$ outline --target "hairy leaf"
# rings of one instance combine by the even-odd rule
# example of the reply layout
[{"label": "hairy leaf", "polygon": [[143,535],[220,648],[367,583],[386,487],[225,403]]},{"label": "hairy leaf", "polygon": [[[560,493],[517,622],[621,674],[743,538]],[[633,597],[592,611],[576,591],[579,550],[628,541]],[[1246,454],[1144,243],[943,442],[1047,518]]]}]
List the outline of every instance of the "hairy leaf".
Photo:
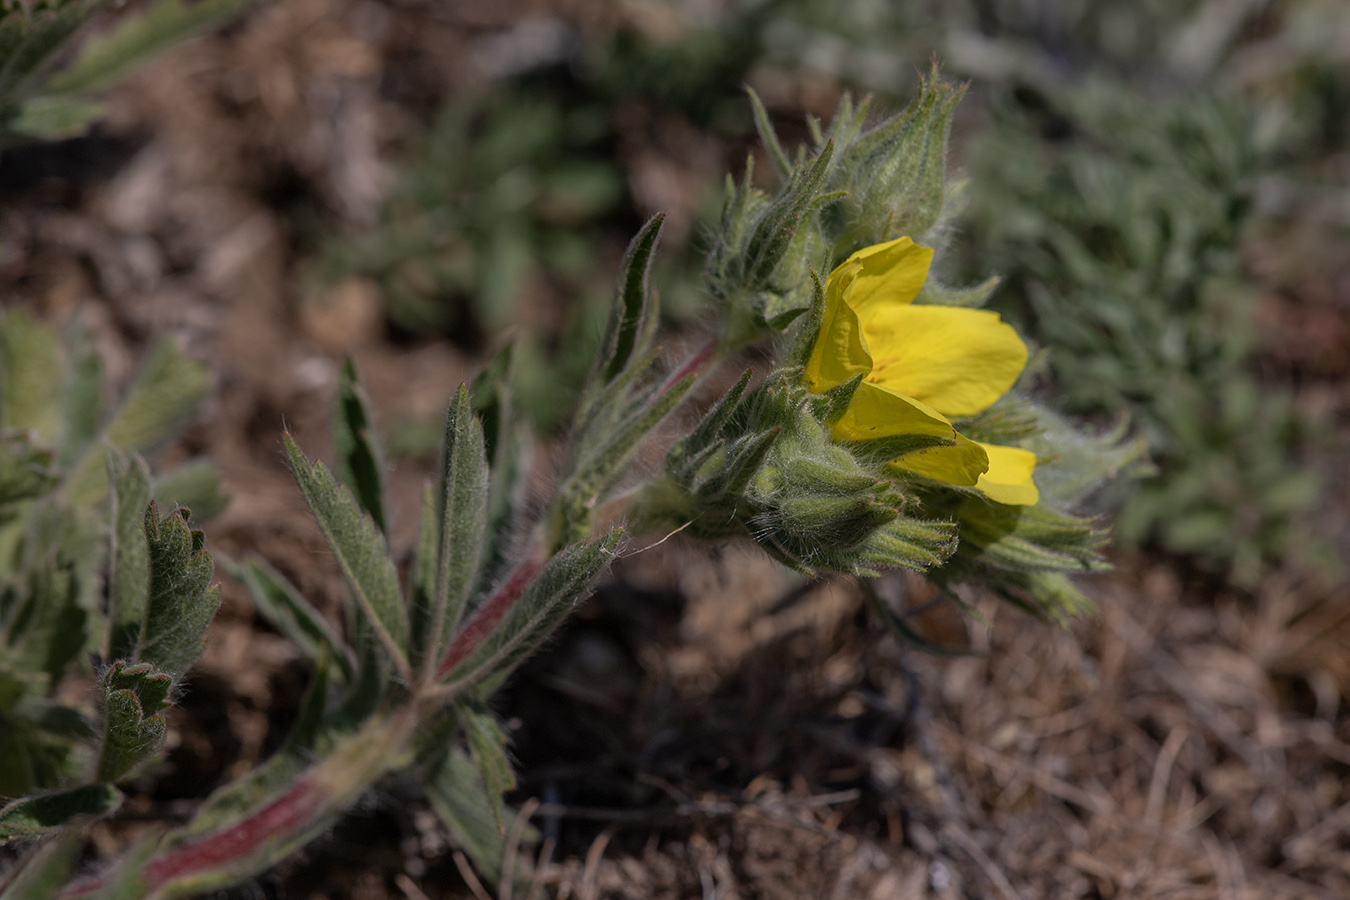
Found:
[{"label": "hairy leaf", "polygon": [[171,513],[161,519],[153,500],[145,511],[144,518],[150,572],[149,589],[143,620],[134,655],[135,660],[147,662],[177,677],[181,676],[201,654],[205,632],[220,602],[220,588],[210,586],[214,568],[211,556],[200,547],[200,532],[192,532],[180,512]]},{"label": "hairy leaf", "polygon": [[396,568],[388,555],[384,540],[368,516],[363,515],[347,488],[338,484],[322,462],[311,463],[287,434],[285,440],[294,475],[337,560],[363,620],[374,630],[385,652],[402,674],[410,671],[407,653],[409,630],[408,616],[399,591]]},{"label": "hairy leaf", "polygon": [[0,842],[24,838],[31,838],[57,831],[81,818],[100,816],[110,813],[121,800],[121,793],[110,785],[98,784],[17,800],[0,809]]}]

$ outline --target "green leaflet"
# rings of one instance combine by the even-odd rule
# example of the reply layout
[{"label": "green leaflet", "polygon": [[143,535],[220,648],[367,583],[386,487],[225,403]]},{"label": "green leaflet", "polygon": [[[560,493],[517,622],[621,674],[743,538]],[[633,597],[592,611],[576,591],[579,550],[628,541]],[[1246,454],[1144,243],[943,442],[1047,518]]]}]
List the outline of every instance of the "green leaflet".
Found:
[{"label": "green leaflet", "polygon": [[610,382],[624,371],[635,351],[642,347],[641,338],[653,313],[647,281],[654,252],[660,236],[665,214],[657,214],[647,221],[629,245],[621,265],[616,307],[609,319],[606,336],[602,343],[603,350],[602,363],[596,367],[602,382]]},{"label": "green leaflet", "polygon": [[616,530],[598,540],[571,544],[555,554],[491,633],[472,653],[450,672],[445,680],[454,685],[469,686],[500,673],[508,672],[548,637],[562,620],[589,591],[594,580],[612,559],[622,533]]},{"label": "green leaflet", "polygon": [[387,532],[384,495],[384,457],[374,429],[369,398],[358,380],[353,362],[349,357],[342,366],[335,406],[333,432],[335,451],[338,461],[337,478],[349,487],[362,510],[370,515],[380,532]]},{"label": "green leaflet", "polygon": [[487,536],[488,518],[489,475],[482,424],[473,416],[468,388],[461,384],[447,412],[440,481],[436,506],[439,534],[431,632],[428,636],[426,655],[429,661],[437,660],[439,650],[457,627],[469,597],[475,586]]},{"label": "green leaflet", "polygon": [[410,671],[407,652],[409,633],[408,617],[399,589],[396,570],[388,556],[384,540],[368,516],[364,516],[347,488],[338,484],[322,462],[310,463],[291,438],[286,434],[285,443],[295,478],[336,557],[360,614],[374,630],[385,652],[405,677]]}]

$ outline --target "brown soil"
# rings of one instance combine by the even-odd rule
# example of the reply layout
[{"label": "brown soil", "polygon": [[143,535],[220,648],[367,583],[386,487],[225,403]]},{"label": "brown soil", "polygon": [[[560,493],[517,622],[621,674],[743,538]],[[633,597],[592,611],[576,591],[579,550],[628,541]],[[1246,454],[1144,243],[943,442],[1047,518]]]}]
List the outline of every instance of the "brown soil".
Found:
[{"label": "brown soil", "polygon": [[[971,593],[976,618],[940,606],[920,620],[925,634],[971,654],[938,659],[884,638],[847,581],[808,585],[743,546],[713,553],[673,540],[627,559],[545,653],[530,662],[500,697],[522,780],[516,806],[536,801],[538,889],[557,898],[1274,898],[1350,897],[1350,587],[1284,572],[1242,597],[1177,565],[1133,555],[1088,587],[1101,611],[1061,630]],[[609,5],[523,2],[379,5],[369,0],[291,0],[258,6],[232,26],[164,55],[115,89],[98,136],[33,159],[12,152],[0,220],[0,278],[6,298],[58,323],[78,316],[97,329],[112,386],[126,381],[148,342],[167,333],[212,367],[214,390],[204,417],[170,453],[210,452],[232,502],[206,529],[216,552],[265,555],[324,609],[336,609],[342,586],[281,459],[281,429],[321,456],[341,355],[354,356],[384,426],[434,416],[478,361],[448,342],[390,337],[371,286],[356,281],[310,291],[288,216],[301,202],[323,211],[333,229],[354,231],[374,220],[396,153],[445,92],[480,90],[488,78],[472,66],[474,48],[528,12],[564,14],[583,30],[606,28],[620,13]],[[260,622],[238,585],[225,581],[225,603],[174,724],[169,757],[115,827],[94,829],[96,852],[109,857],[145,830],[184,818],[196,800],[267,756],[293,716],[307,675],[297,652]],[[297,858],[226,897],[367,900],[497,896],[496,887],[471,884],[413,785],[392,781]],[[1350,397],[1344,342],[1350,279],[1331,280],[1323,257],[1300,266],[1270,263],[1271,366],[1303,368],[1313,397],[1344,430]],[[721,148],[689,149],[689,130],[651,128],[629,152],[634,195],[662,200],[660,185],[680,184],[689,159],[720,167]],[[425,461],[396,460],[392,544],[409,548]],[[1350,546],[1344,471],[1324,529],[1343,550]],[[931,593],[919,579],[897,576],[884,585],[897,600],[919,607]]]}]

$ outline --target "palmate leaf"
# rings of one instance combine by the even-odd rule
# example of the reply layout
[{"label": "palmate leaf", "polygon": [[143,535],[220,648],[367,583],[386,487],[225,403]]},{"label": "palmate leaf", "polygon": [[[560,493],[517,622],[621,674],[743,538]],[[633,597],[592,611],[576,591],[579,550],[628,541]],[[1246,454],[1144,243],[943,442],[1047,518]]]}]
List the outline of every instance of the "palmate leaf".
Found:
[{"label": "palmate leaf", "polygon": [[295,478],[332,550],[355,601],[359,615],[374,630],[385,653],[405,677],[411,673],[408,658],[409,622],[399,589],[396,569],[388,555],[384,540],[368,516],[363,515],[348,489],[338,484],[322,461],[311,463],[287,434],[285,443]]},{"label": "palmate leaf", "polygon": [[220,589],[209,585],[215,568],[210,555],[203,550],[204,538],[201,532],[191,531],[181,513],[175,512],[161,518],[153,500],[145,511],[144,519],[150,572],[149,587],[143,620],[133,656],[136,662],[147,662],[177,678],[185,672],[202,652],[205,632],[220,602]]}]

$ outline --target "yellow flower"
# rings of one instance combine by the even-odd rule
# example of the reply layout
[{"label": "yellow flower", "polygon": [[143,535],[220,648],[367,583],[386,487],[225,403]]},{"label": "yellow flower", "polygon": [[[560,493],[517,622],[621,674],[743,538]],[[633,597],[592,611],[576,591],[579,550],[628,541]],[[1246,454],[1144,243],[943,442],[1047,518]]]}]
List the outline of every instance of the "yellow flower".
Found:
[{"label": "yellow flower", "polygon": [[975,487],[997,503],[1035,505],[1039,495],[1032,478],[1036,456],[1024,449],[973,442],[959,434],[946,416],[969,416],[987,409],[1012,387],[1027,362],[1027,349],[1014,330],[991,311],[911,303],[928,277],[933,252],[904,237],[857,251],[829,275],[821,330],[805,370],[809,388],[819,394],[864,375],[843,417],[832,428],[836,441],[859,441],[908,436],[939,437],[944,443],[898,456],[890,465],[953,485]]}]

